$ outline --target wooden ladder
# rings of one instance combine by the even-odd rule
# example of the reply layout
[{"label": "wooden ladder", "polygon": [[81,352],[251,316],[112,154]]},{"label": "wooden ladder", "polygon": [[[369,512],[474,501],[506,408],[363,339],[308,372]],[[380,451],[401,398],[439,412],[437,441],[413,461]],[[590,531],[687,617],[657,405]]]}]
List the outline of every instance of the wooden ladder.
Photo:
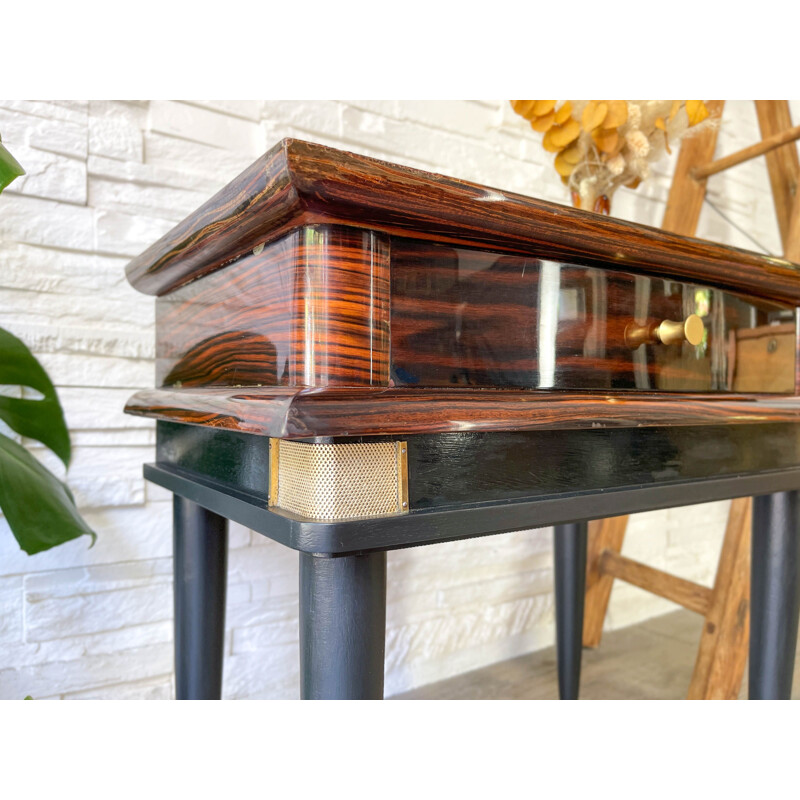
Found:
[{"label": "wooden ladder", "polygon": [[[688,694],[688,699],[737,699],[748,655],[749,627],[751,498],[740,498],[732,501],[713,588],[702,586],[623,556],[621,550],[628,521],[627,515],[591,522],[589,528],[583,645],[592,648],[599,646],[613,581],[617,578],[668,599],[704,617],[704,626]],[[780,147],[800,138],[800,126],[792,128],[788,101],[755,101],[762,141],[724,158],[713,161],[718,129],[713,127],[682,142],[662,225],[665,230],[691,236],[695,234],[709,176],[760,155],[765,154],[785,258],[800,262],[800,200],[796,198],[799,169],[797,147]],[[722,115],[724,101],[712,101],[706,104],[712,115]]]}]

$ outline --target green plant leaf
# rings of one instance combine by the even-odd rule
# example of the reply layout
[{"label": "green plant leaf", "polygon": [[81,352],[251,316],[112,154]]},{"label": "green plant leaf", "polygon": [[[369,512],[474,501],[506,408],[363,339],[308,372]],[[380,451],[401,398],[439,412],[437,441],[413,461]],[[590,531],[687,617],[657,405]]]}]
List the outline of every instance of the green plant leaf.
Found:
[{"label": "green plant leaf", "polygon": [[0,328],[0,384],[29,387],[43,394],[42,399],[25,399],[0,396],[0,418],[19,434],[35,439],[48,447],[68,466],[71,454],[70,440],[62,409],[54,387],[46,372],[23,342],[8,331]]},{"label": "green plant leaf", "polygon": [[4,189],[14,180],[18,177],[25,174],[25,171],[12,155],[5,147],[0,139],[0,193]]},{"label": "green plant leaf", "polygon": [[6,436],[0,435],[0,505],[17,540],[24,551],[32,555],[84,535],[90,536],[93,544],[97,537],[81,517],[75,505],[74,499],[68,487],[54,476],[23,447]]}]

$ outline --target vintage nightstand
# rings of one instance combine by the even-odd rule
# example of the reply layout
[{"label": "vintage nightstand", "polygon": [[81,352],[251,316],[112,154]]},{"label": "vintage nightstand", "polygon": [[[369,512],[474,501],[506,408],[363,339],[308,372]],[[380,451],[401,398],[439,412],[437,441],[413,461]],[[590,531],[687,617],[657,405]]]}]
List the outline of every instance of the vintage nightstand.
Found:
[{"label": "vintage nightstand", "polygon": [[[558,643],[562,697],[578,695],[587,519],[754,494],[750,697],[789,697],[798,621],[798,494],[800,483],[800,409],[796,363],[800,268],[790,263],[301,142],[284,140],[128,266],[128,279],[138,290],[157,295],[157,389],[136,393],[125,410],[157,419],[157,462],[145,466],[145,476],[175,494],[174,533],[177,691],[180,698],[220,697],[228,518],[299,551],[302,697],[378,698],[383,692],[386,550],[555,524]],[[775,340],[781,356],[764,360],[745,354]]]}]

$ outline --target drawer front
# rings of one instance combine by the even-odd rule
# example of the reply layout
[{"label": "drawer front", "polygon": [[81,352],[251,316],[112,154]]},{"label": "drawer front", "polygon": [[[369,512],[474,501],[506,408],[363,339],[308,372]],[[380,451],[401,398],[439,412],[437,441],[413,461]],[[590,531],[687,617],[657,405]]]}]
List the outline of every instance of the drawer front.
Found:
[{"label": "drawer front", "polygon": [[764,392],[789,394],[794,392],[794,379],[792,373],[794,369],[797,340],[795,325],[791,323],[780,325],[765,325],[729,334],[728,367],[729,382],[734,392]]},{"label": "drawer front", "polygon": [[681,392],[756,392],[793,395],[795,384],[795,308],[688,283],[532,258],[397,238],[391,242],[391,378],[395,386],[441,387],[458,385],[503,388],[670,391]]}]

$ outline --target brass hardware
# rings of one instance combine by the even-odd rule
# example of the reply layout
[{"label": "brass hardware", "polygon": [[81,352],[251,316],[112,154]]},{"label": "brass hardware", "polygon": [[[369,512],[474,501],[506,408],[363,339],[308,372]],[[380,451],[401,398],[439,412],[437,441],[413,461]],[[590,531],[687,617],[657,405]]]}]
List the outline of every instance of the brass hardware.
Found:
[{"label": "brass hardware", "polygon": [[274,439],[270,439],[269,507],[283,510],[309,520],[332,521],[364,517],[409,513],[407,442],[349,443],[317,444]]},{"label": "brass hardware", "polygon": [[269,479],[268,502],[269,507],[273,506],[277,503],[278,491],[279,460],[280,439],[269,438]]},{"label": "brass hardware", "polygon": [[625,344],[634,350],[643,344],[651,344],[660,343],[668,345],[686,342],[693,346],[700,344],[705,330],[703,320],[695,314],[691,314],[683,321],[664,320],[660,323],[651,323],[643,325],[632,323],[625,328]]}]

